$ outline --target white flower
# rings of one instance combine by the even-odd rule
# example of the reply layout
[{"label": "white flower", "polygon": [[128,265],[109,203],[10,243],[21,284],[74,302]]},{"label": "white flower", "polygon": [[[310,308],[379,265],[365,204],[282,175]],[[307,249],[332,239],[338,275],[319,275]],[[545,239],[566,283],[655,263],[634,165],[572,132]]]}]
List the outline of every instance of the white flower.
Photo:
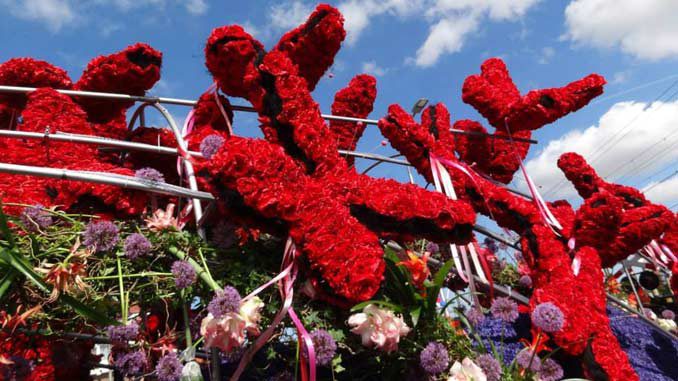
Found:
[{"label": "white flower", "polygon": [[240,317],[244,320],[245,324],[245,330],[250,334],[255,335],[259,335],[260,332],[258,324],[261,317],[260,311],[264,305],[263,301],[258,297],[255,296],[247,300],[241,304],[239,313]]},{"label": "white flower", "polygon": [[203,381],[203,379],[200,367],[198,363],[194,361],[189,361],[191,362],[186,363],[182,370],[180,381]]},{"label": "white flower", "polygon": [[242,303],[238,312],[229,312],[218,318],[216,318],[210,313],[202,320],[200,332],[204,339],[206,348],[216,347],[227,353],[231,352],[236,348],[240,347],[244,343],[246,334],[257,335],[260,333],[258,323],[261,317],[259,310],[265,305],[259,297],[253,297]]},{"label": "white flower", "polygon": [[462,360],[461,364],[458,360],[455,362],[450,370],[450,376],[447,381],[488,381],[486,376],[480,367],[476,365],[473,361],[467,357]]},{"label": "white flower", "polygon": [[348,324],[352,327],[351,332],[361,335],[363,345],[369,347],[375,347],[385,352],[392,352],[397,350],[399,341],[401,336],[405,336],[409,333],[410,329],[400,316],[396,316],[392,311],[381,309],[374,305],[370,304],[364,308],[362,313],[357,313],[349,317]]},{"label": "white flower", "polygon": [[677,331],[678,327],[675,321],[670,319],[657,319],[657,324],[663,329],[670,332]]}]

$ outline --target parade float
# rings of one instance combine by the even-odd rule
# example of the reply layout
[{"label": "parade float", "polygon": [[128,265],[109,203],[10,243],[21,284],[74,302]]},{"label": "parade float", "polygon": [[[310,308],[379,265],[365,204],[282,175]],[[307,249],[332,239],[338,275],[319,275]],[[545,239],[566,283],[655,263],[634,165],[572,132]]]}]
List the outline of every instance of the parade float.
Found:
[{"label": "parade float", "polygon": [[[160,78],[163,54],[142,43],[92,60],[76,82],[62,69],[32,58],[16,58],[0,64],[0,233],[0,380],[89,380],[106,369],[126,379],[189,380],[504,380],[678,380],[674,292],[678,291],[678,217],[667,208],[650,202],[637,189],[607,182],[576,151],[562,155],[557,164],[583,200],[578,209],[563,200],[545,201],[522,164],[532,144],[531,133],[581,108],[603,92],[605,80],[595,73],[560,87],[519,93],[501,59],[491,57],[464,81],[461,97],[486,119],[487,126],[472,120],[453,120],[441,102],[422,109],[419,121],[396,103],[375,120],[369,119],[377,95],[375,78],[361,73],[336,94],[329,115],[324,115],[310,93],[331,66],[345,36],[342,14],[328,5],[319,5],[305,23],[283,35],[269,50],[237,24],[214,29],[205,46],[205,64],[215,83],[197,101],[145,96]],[[355,169],[356,159],[415,169],[431,187],[375,177]],[[402,159],[354,151],[366,127],[378,128]],[[264,138],[239,137],[238,112],[256,112]],[[187,121],[179,127],[162,104],[187,105]],[[145,125],[145,113],[153,109],[167,118],[163,129]],[[515,176],[525,177],[529,193],[518,192],[508,185]],[[500,234],[476,223],[480,214],[494,222]]]}]

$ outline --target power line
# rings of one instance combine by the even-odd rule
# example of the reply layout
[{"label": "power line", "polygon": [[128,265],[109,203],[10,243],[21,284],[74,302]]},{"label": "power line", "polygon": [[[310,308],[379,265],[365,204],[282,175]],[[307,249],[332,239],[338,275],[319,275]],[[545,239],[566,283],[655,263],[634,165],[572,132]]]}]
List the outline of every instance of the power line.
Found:
[{"label": "power line", "polygon": [[[657,161],[657,159],[662,157],[668,151],[672,149],[675,144],[674,142],[669,142],[668,146],[656,152],[645,161],[636,161],[641,157],[650,152],[658,145],[667,140],[668,138],[678,134],[678,130],[675,130],[662,138],[657,142],[649,146],[642,151],[631,160],[631,163],[637,163],[636,165],[624,171],[617,177],[617,181],[619,181],[633,173],[638,173],[652,164]],[[623,163],[619,166],[618,166],[607,175],[611,179],[616,171],[623,168],[628,163]]]},{"label": "power line", "polygon": [[678,175],[678,170],[677,170],[673,172],[673,173],[659,181],[649,187],[642,190],[643,193],[647,193],[648,191],[661,184],[675,176],[677,173]]}]

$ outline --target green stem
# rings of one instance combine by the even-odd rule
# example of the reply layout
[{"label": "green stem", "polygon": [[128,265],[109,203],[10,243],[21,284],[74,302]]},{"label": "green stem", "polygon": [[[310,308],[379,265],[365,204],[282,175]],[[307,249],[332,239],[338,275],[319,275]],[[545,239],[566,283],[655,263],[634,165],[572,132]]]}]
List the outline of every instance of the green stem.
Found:
[{"label": "green stem", "polygon": [[184,323],[185,333],[186,347],[189,348],[192,346],[192,339],[190,329],[190,323],[188,311],[188,307],[185,292],[183,289],[180,293],[182,301],[182,308]]},{"label": "green stem", "polygon": [[214,278],[213,278],[202,252],[202,248],[198,248],[198,254],[201,260],[203,267],[203,268],[211,280],[214,281]]},{"label": "green stem", "polygon": [[201,280],[209,287],[214,291],[222,290],[222,289],[215,280],[211,278],[204,268],[197,262],[191,258],[182,251],[177,248],[173,246],[169,248],[169,252],[180,260],[184,260],[193,266]]},{"label": "green stem", "polygon": [[301,341],[297,340],[296,352],[295,361],[295,368],[294,366],[295,371],[294,380],[297,380],[298,374],[299,361],[300,351],[300,342]]},{"label": "green stem", "polygon": [[[130,278],[143,277],[166,276],[172,276],[172,273],[156,272],[141,272],[143,273],[131,274],[126,274],[122,275],[122,278]],[[108,276],[86,277],[85,276],[84,280],[98,280],[117,279],[121,277],[120,275],[110,275]]]},{"label": "green stem", "polygon": [[121,260],[118,255],[117,260],[118,276],[120,292],[121,313],[121,317],[122,321],[126,324],[128,314],[127,313],[126,298],[124,288],[122,269]]}]

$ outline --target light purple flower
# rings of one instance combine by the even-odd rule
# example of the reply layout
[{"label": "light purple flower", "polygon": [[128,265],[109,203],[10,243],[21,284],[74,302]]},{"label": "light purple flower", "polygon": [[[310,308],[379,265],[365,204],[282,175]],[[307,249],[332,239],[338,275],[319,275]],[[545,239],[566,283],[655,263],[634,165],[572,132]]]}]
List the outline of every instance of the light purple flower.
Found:
[{"label": "light purple flower", "polygon": [[216,154],[223,144],[224,142],[224,138],[217,134],[213,134],[204,138],[201,143],[199,148],[201,153],[205,159],[211,159],[212,156]]},{"label": "light purple flower", "polygon": [[139,333],[139,327],[136,321],[130,321],[127,325],[113,326],[108,326],[107,331],[108,336],[112,343],[120,345],[121,344],[126,345],[128,341],[136,339]]},{"label": "light purple flower", "polygon": [[420,365],[427,373],[435,375],[444,372],[449,365],[449,355],[447,350],[443,344],[436,342],[430,342],[420,354]]},{"label": "light purple flower", "polygon": [[517,303],[511,299],[507,297],[499,297],[494,300],[491,306],[490,310],[493,316],[493,317],[501,319],[506,322],[511,323],[515,322],[519,315]]},{"label": "light purple flower", "polygon": [[524,275],[520,277],[519,282],[518,282],[521,287],[526,288],[531,288],[532,286],[532,280],[530,276],[528,275]]},{"label": "light purple flower", "polygon": [[194,268],[189,262],[185,261],[176,261],[172,264],[171,271],[174,277],[177,288],[182,289],[186,288],[196,282],[197,276],[196,272]]},{"label": "light purple flower", "polygon": [[165,179],[162,173],[155,169],[148,167],[140,169],[135,172],[135,177],[144,180],[159,182],[165,182]]},{"label": "light purple flower", "polygon": [[217,292],[217,295],[210,302],[207,308],[209,312],[216,318],[218,318],[230,312],[238,312],[240,308],[241,297],[237,289],[231,286],[226,286],[223,291]]},{"label": "light purple flower", "polygon": [[438,244],[434,242],[428,242],[426,246],[426,251],[430,252],[431,254],[435,254],[439,252],[440,248]]},{"label": "light purple flower", "polygon": [[500,362],[490,354],[482,354],[476,358],[475,363],[482,369],[486,376],[488,381],[500,381],[502,373],[502,367]]},{"label": "light purple flower", "polygon": [[98,252],[107,251],[113,249],[117,243],[119,239],[117,226],[112,221],[101,221],[99,222],[90,222],[87,226],[83,236],[84,237],[83,244],[88,247],[92,248]]},{"label": "light purple flower", "polygon": [[143,256],[149,253],[152,247],[151,242],[143,235],[139,233],[133,233],[126,238],[124,246],[125,255],[130,259],[135,259],[139,257]]},{"label": "light purple flower", "polygon": [[485,316],[480,307],[472,307],[468,309],[465,315],[466,318],[473,327],[475,327],[479,325],[485,318]]},{"label": "light purple flower", "polygon": [[550,358],[544,360],[538,373],[539,379],[541,381],[557,381],[562,379],[564,375],[563,368],[554,360]]},{"label": "light purple flower", "polygon": [[541,363],[541,359],[532,351],[526,348],[517,354],[515,360],[519,367],[523,369],[529,370],[533,372],[538,372],[541,368],[542,364]]},{"label": "light purple flower", "polygon": [[561,330],[564,324],[564,316],[561,310],[554,304],[550,302],[545,302],[536,306],[531,315],[532,321],[535,326],[548,333],[553,333]]},{"label": "light purple flower", "polygon": [[145,369],[147,365],[147,359],[144,351],[137,351],[126,353],[118,356],[115,361],[115,367],[119,370],[126,375],[134,375],[142,373]]},{"label": "light purple flower", "polygon": [[310,335],[313,342],[316,359],[318,364],[322,366],[326,366],[330,364],[336,353],[337,345],[330,333],[325,330],[319,329],[313,331]]},{"label": "light purple flower", "polygon": [[20,216],[20,220],[24,227],[30,232],[36,232],[40,229],[43,229],[52,225],[53,221],[52,217],[49,213],[44,210],[44,206],[40,204],[35,204],[37,205],[26,207]]},{"label": "light purple flower", "polygon": [[159,359],[155,369],[156,371],[158,381],[178,381],[182,375],[182,371],[183,367],[176,354],[172,352],[166,355]]},{"label": "light purple flower", "polygon": [[676,316],[674,312],[672,310],[666,309],[664,310],[663,310],[661,314],[664,319],[673,320],[674,320]]}]

